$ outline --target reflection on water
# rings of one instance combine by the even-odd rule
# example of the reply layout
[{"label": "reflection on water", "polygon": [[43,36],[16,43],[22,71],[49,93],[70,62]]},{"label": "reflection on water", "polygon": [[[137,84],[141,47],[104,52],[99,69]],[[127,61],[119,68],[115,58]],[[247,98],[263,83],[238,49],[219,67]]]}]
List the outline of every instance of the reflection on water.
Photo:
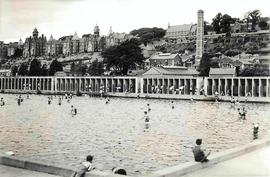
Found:
[{"label": "reflection on water", "polygon": [[[60,107],[58,103],[58,98],[54,97],[51,105],[47,105],[47,97],[34,95],[27,99],[18,107],[15,95],[1,95],[6,102],[6,106],[0,107],[0,151],[13,151],[18,156],[26,157],[30,159],[57,164],[75,166],[89,154],[93,154],[96,167],[102,170],[108,170],[115,166],[123,166],[131,174],[139,174],[193,160],[191,149],[196,138],[203,138],[204,145],[209,149],[216,152],[246,144],[252,141],[252,128],[254,122],[260,122],[259,139],[269,137],[269,104],[247,104],[247,120],[239,120],[237,109],[229,103],[196,102],[186,101],[175,101],[173,110],[169,100],[153,100],[112,98],[108,105],[105,99],[84,97],[75,97],[69,104],[65,99]],[[150,122],[146,124],[143,118],[147,103],[150,103],[151,111],[149,112]],[[71,116],[71,103],[78,111],[77,116]]]}]

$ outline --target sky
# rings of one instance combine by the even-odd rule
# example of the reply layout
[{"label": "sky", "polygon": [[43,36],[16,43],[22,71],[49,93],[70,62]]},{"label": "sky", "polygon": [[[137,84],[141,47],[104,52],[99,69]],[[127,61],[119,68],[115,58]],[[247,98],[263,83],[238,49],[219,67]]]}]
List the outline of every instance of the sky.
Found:
[{"label": "sky", "polygon": [[57,39],[62,36],[69,35],[73,35],[75,30],[80,38],[83,34],[92,33],[96,23],[100,28],[101,35],[107,35],[111,25],[114,32],[129,32],[134,29],[138,29],[144,27],[160,27],[166,29],[169,23],[173,25],[196,23],[197,17],[197,10],[202,9],[205,13],[205,20],[211,22],[217,13],[228,14],[234,17],[238,17],[242,18],[246,12],[257,9],[261,10],[262,16],[270,16],[270,0],[181,0],[0,0],[0,41],[11,42],[17,41],[21,38],[23,41],[32,34],[33,29],[36,27],[40,34],[44,34],[48,39],[51,34]]}]

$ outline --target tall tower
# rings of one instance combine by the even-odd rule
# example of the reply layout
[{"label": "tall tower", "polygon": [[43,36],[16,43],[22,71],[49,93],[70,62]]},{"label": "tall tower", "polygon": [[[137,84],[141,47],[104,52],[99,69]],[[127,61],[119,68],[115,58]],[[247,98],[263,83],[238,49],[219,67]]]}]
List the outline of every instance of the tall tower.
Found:
[{"label": "tall tower", "polygon": [[204,34],[204,14],[203,10],[199,10],[197,13],[197,28],[196,49],[195,64],[197,65],[199,64],[203,54],[204,48],[204,40],[203,42]]},{"label": "tall tower", "polygon": [[37,28],[34,28],[33,35],[34,38],[37,38],[38,36],[38,32]]},{"label": "tall tower", "polygon": [[100,30],[98,25],[96,25],[94,29],[94,36],[99,37]]}]

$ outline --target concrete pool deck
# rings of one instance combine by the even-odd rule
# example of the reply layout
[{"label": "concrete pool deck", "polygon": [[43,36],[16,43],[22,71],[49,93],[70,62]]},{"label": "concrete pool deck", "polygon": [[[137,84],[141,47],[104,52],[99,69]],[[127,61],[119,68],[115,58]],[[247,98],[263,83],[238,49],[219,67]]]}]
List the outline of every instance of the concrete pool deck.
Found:
[{"label": "concrete pool deck", "polygon": [[[242,147],[230,149],[223,152],[217,153],[210,156],[210,160],[208,163],[204,163],[190,162],[170,167],[150,173],[145,175],[140,175],[143,177],[177,177],[185,175],[184,177],[202,177],[206,176],[213,177],[219,177],[233,176],[242,177],[246,176],[253,177],[262,177],[270,176],[270,145],[269,147],[270,141],[268,140],[259,140]],[[66,167],[58,167],[40,163],[24,160],[20,158],[7,156],[3,155],[4,156],[0,156],[0,174],[4,174],[5,176],[1,175],[1,177],[26,177],[25,174],[29,177],[35,176],[38,177],[58,177],[56,176],[69,177],[72,173],[73,169]],[[122,177],[120,176],[109,173],[95,170],[91,172],[86,174],[85,177]],[[13,168],[9,168],[8,166],[17,167],[12,172]],[[36,173],[37,171],[43,173]]]},{"label": "concrete pool deck", "polygon": [[240,177],[269,177],[270,175],[270,146],[263,148],[249,153],[238,157],[215,165],[211,167],[207,168],[194,172],[188,174],[181,177],[231,177],[235,176]]}]

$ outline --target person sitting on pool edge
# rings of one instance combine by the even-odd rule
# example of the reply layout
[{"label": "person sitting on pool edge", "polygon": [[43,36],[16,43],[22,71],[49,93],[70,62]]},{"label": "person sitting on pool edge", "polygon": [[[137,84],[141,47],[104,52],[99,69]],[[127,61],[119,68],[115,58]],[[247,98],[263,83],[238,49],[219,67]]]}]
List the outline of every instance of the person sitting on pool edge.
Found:
[{"label": "person sitting on pool edge", "polygon": [[205,152],[206,150],[201,147],[202,141],[202,139],[196,139],[196,144],[193,148],[192,150],[194,155],[194,158],[196,162],[207,162],[210,161],[206,158],[210,155],[210,153],[209,151],[206,155]]},{"label": "person sitting on pool edge", "polygon": [[125,169],[115,167],[113,168],[112,169],[113,174],[123,175],[127,175],[127,173]]},{"label": "person sitting on pool edge", "polygon": [[95,169],[94,167],[93,169],[92,163],[93,157],[92,155],[88,155],[86,158],[86,161],[81,163],[81,164],[77,171],[72,174],[71,177],[83,177],[86,172]]}]

